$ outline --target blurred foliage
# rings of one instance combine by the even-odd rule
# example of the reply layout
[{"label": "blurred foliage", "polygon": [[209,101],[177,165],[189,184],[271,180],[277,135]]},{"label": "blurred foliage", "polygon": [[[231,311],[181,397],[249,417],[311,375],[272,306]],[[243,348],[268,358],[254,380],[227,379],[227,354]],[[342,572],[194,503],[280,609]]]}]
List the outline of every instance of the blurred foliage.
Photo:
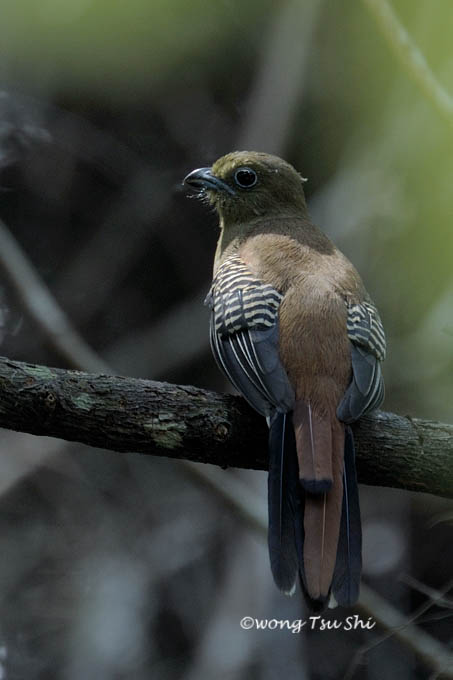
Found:
[{"label": "blurred foliage", "polygon": [[[208,288],[216,236],[215,218],[196,202],[187,200],[179,182],[186,173],[239,146],[279,153],[310,179],[305,187],[313,216],[358,268],[381,313],[390,343],[385,369],[388,410],[452,422],[453,384],[453,202],[453,126],[440,116],[394,55],[365,4],[354,0],[222,1],[192,0],[109,2],[102,0],[3,0],[0,27],[0,214],[86,340],[120,373],[226,389],[210,355],[203,298]],[[374,635],[309,633],[307,637],[239,630],[240,616],[303,619],[300,599],[283,599],[272,584],[265,551],[213,495],[194,487],[176,463],[98,452],[4,432],[0,441],[1,596],[5,611],[0,630],[0,676],[10,678],[129,678],[207,678],[342,677],[354,653]],[[409,613],[423,598],[398,580],[405,572],[439,589],[452,574],[452,525],[430,521],[451,514],[451,507],[440,499],[364,487],[362,501],[365,536],[365,579],[400,609]],[[394,0],[393,6],[443,86],[453,94],[452,0]],[[4,355],[51,364],[65,364],[24,315],[12,289],[0,279],[0,331]],[[370,665],[357,668],[354,678],[428,677],[412,653],[394,642],[375,648]],[[424,625],[435,638],[451,644],[449,619]],[[244,475],[252,495],[266,496],[262,474]]]},{"label": "blurred foliage", "polygon": [[200,76],[200,70],[215,77],[228,49],[229,54],[223,69],[240,65],[240,50],[230,50],[237,39],[247,41],[259,38],[259,33],[265,24],[270,2],[253,0],[247,3],[200,0],[145,1],[133,0],[127,3],[102,0],[48,0],[38,3],[28,0],[17,3],[6,0],[2,6],[2,24],[0,28],[0,37],[10,69],[17,76],[32,82],[37,76],[41,86],[45,83],[69,92],[75,88],[102,97],[115,98],[134,95],[145,96],[168,87],[171,82],[175,85],[186,77]]}]

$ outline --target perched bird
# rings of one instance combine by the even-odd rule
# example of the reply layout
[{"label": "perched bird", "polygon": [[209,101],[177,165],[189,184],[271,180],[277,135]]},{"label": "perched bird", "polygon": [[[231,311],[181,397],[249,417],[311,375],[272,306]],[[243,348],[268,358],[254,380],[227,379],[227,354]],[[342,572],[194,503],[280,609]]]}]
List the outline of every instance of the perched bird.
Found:
[{"label": "perched bird", "polygon": [[272,573],[277,586],[286,593],[293,593],[298,575],[309,609],[320,612],[330,601],[347,607],[358,599],[361,568],[361,525],[352,433],[348,425],[381,403],[385,392],[380,365],[385,355],[385,337],[379,315],[355,268],[310,219],[304,195],[302,177],[283,159],[262,153],[241,151],[231,153],[217,160],[211,168],[195,169],[183,182],[214,206],[220,218],[220,235],[215,256],[213,282],[206,301],[212,310],[210,331],[211,347],[220,368],[253,408],[266,417],[270,429],[268,494],[269,516],[268,541]]}]

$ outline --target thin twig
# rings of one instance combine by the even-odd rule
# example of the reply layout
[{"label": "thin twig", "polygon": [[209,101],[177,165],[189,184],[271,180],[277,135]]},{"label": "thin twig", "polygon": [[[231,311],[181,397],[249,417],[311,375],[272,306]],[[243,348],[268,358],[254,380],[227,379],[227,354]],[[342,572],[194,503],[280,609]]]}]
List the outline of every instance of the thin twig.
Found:
[{"label": "thin twig", "polygon": [[41,331],[46,339],[70,367],[105,373],[111,373],[110,368],[91,348],[73,326],[66,315],[57,303],[44,282],[39,276],[28,258],[3,221],[0,221],[0,269],[5,275],[28,316]]},{"label": "thin twig", "polygon": [[425,57],[411,36],[396,15],[390,3],[386,0],[363,0],[364,4],[368,7],[375,19],[385,39],[411,79],[415,82],[427,100],[449,124],[453,126],[453,98],[440,83],[429,66]]},{"label": "thin twig", "polygon": [[410,587],[420,593],[430,598],[433,604],[437,606],[446,608],[453,609],[453,600],[445,597],[446,591],[443,593],[424,584],[409,575],[404,575],[400,577],[400,581],[407,584]]},{"label": "thin twig", "polygon": [[[343,680],[352,680],[356,669],[364,655],[374,648],[392,637],[402,640],[427,664],[436,672],[446,678],[453,678],[453,654],[448,651],[436,640],[420,629],[414,626],[415,622],[436,603],[430,599],[424,603],[408,618],[392,608],[387,602],[383,600],[375,593],[370,590],[365,592],[365,605],[370,607],[375,618],[377,613],[384,617],[388,631],[376,638],[371,642],[362,646],[357,650],[345,675]],[[440,592],[443,597],[453,586],[453,581],[449,581]],[[361,600],[363,604],[364,594],[362,586]]]}]

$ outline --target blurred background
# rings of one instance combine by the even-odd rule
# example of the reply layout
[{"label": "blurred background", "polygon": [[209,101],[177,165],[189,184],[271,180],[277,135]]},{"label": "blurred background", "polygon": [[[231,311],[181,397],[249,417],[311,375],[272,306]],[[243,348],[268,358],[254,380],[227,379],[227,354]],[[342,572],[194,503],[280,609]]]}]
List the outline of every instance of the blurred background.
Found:
[{"label": "blurred background", "polygon": [[[357,267],[380,310],[388,338],[385,410],[452,423],[453,379],[453,103],[437,98],[392,45],[396,36],[381,23],[383,3],[372,0],[191,1],[21,0],[3,0],[0,35],[0,324],[2,355],[66,368],[97,363],[64,352],[39,323],[39,295],[23,306],[37,281],[28,282],[19,265],[11,282],[19,247],[87,344],[117,373],[229,391],[209,354],[207,311],[202,304],[208,288],[217,233],[215,216],[187,196],[180,183],[186,173],[234,149],[251,149],[280,154],[308,178],[306,192],[312,215]],[[382,628],[366,631],[243,631],[238,624],[243,617],[296,620],[307,616],[299,593],[289,600],[273,586],[263,535],[253,531],[215,491],[194,478],[181,462],[134,455],[123,455],[2,430],[0,434],[0,678],[11,680],[59,679],[178,680],[305,678],[413,678],[444,677],[409,629],[407,641],[394,634],[377,645]],[[426,495],[361,486],[364,533],[364,582],[377,597],[371,609],[356,609],[365,620],[390,606],[409,617],[425,604],[428,610],[415,623],[433,649],[447,650],[453,641],[450,609],[435,605],[435,591],[448,591],[453,569],[452,502]],[[453,93],[453,7],[450,0],[393,0],[394,11],[423,53],[440,86]],[[265,518],[266,473],[213,470],[246,489],[251,502]],[[337,611],[328,616],[342,620],[347,612]]]}]

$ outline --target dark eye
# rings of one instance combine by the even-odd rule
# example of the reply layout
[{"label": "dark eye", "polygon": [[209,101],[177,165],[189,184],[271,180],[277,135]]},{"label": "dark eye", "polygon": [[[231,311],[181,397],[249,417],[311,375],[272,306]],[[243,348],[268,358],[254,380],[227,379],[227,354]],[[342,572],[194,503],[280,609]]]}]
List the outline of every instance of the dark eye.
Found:
[{"label": "dark eye", "polygon": [[242,167],[235,171],[234,178],[236,183],[239,187],[244,188],[250,188],[254,186],[257,182],[257,176],[256,172],[252,169],[247,167]]}]

